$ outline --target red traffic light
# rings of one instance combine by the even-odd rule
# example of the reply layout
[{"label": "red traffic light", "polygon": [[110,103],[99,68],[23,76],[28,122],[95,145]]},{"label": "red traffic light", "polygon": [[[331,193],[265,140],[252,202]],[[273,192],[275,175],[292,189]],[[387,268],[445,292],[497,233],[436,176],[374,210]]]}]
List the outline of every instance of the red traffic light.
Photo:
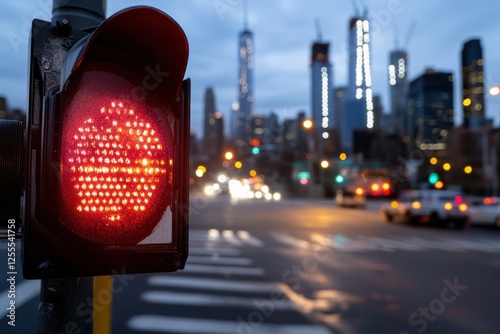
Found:
[{"label": "red traffic light", "polygon": [[[187,253],[189,110],[189,79],[183,81],[188,55],[187,39],[181,28],[172,18],[156,9],[148,7],[134,7],[113,15],[88,35],[73,31],[80,39],[67,53],[61,66],[59,86],[50,86],[50,81],[44,81],[46,93],[42,107],[41,128],[37,127],[36,112],[29,116],[28,140],[31,152],[36,151],[40,159],[29,159],[28,193],[33,195],[27,199],[24,272],[27,278],[106,275],[119,266],[125,273],[171,271],[183,268]],[[53,37],[51,27],[37,24],[37,28],[44,31],[32,35],[45,45]],[[32,67],[40,58],[36,47],[31,59]],[[37,74],[36,70],[31,80],[33,93]],[[36,99],[30,95],[30,103],[35,104]],[[60,56],[54,51],[53,57]]]},{"label": "red traffic light", "polygon": [[84,238],[98,242],[120,244],[132,244],[137,243],[148,236],[159,222],[171,200],[173,168],[173,139],[169,127],[161,128],[166,120],[139,105],[133,108],[127,107],[121,102],[112,101],[106,106],[78,110],[67,110],[68,116],[63,123],[61,154],[61,220],[68,228]]}]

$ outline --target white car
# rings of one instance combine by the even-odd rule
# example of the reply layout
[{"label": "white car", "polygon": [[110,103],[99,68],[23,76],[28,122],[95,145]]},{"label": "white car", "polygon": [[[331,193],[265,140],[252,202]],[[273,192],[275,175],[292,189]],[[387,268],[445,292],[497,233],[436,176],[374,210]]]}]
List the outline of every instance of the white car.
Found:
[{"label": "white car", "polygon": [[468,221],[468,205],[464,202],[462,192],[446,190],[412,190],[404,192],[398,200],[393,201],[389,204],[382,207],[381,211],[385,215],[387,222],[392,223],[394,220],[399,219],[409,223],[416,223],[420,222],[435,225],[446,226],[450,222],[454,222],[456,228],[462,228]]},{"label": "white car", "polygon": [[345,188],[338,189],[336,193],[336,202],[338,206],[345,207],[355,207],[364,208],[366,205],[366,192],[364,188],[359,186],[349,186]]},{"label": "white car", "polygon": [[471,201],[469,208],[470,223],[472,224],[491,225],[495,226],[500,227],[500,198],[492,197],[488,197],[480,200]]}]

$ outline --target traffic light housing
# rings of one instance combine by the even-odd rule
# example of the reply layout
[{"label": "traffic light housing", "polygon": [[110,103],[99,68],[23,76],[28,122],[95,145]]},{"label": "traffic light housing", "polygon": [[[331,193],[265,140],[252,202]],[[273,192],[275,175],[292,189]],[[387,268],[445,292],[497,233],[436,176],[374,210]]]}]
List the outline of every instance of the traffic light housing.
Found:
[{"label": "traffic light housing", "polygon": [[50,278],[174,271],[183,268],[187,258],[190,80],[184,78],[188,56],[188,43],[182,28],[170,17],[157,9],[146,7],[133,7],[113,15],[92,31],[73,30],[68,20],[59,21],[55,24],[38,20],[33,21],[30,51],[30,84],[27,135],[25,229],[23,233],[23,273],[26,278]]}]

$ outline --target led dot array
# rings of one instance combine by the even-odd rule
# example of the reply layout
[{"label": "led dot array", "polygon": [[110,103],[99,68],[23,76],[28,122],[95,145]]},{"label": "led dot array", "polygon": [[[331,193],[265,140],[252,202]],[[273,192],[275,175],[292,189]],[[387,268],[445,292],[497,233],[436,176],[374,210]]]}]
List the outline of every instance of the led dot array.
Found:
[{"label": "led dot array", "polygon": [[157,129],[149,122],[140,117],[133,109],[127,108],[121,103],[112,102],[109,107],[102,107],[94,117],[87,118],[69,137],[70,142],[65,156],[65,164],[71,174],[70,180],[76,194],[75,209],[79,212],[97,215],[106,221],[111,222],[122,221],[130,211],[135,214],[145,212],[151,204],[156,191],[160,186],[161,182],[171,181],[167,172],[173,164],[173,160],[167,158],[166,150]]}]

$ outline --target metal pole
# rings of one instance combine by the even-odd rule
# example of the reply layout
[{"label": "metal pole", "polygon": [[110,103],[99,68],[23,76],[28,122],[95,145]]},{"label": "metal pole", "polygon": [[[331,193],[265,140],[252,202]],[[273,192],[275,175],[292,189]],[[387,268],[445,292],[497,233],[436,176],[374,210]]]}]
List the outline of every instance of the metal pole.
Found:
[{"label": "metal pole", "polygon": [[44,279],[42,281],[40,298],[39,317],[39,334],[52,333],[92,333],[93,307],[92,299],[93,291],[93,277],[86,277],[84,278]]},{"label": "metal pole", "polygon": [[82,30],[98,26],[105,18],[105,14],[106,0],[53,0],[52,22],[54,23],[62,19],[66,19],[70,21],[71,25],[74,29],[78,29]]}]

